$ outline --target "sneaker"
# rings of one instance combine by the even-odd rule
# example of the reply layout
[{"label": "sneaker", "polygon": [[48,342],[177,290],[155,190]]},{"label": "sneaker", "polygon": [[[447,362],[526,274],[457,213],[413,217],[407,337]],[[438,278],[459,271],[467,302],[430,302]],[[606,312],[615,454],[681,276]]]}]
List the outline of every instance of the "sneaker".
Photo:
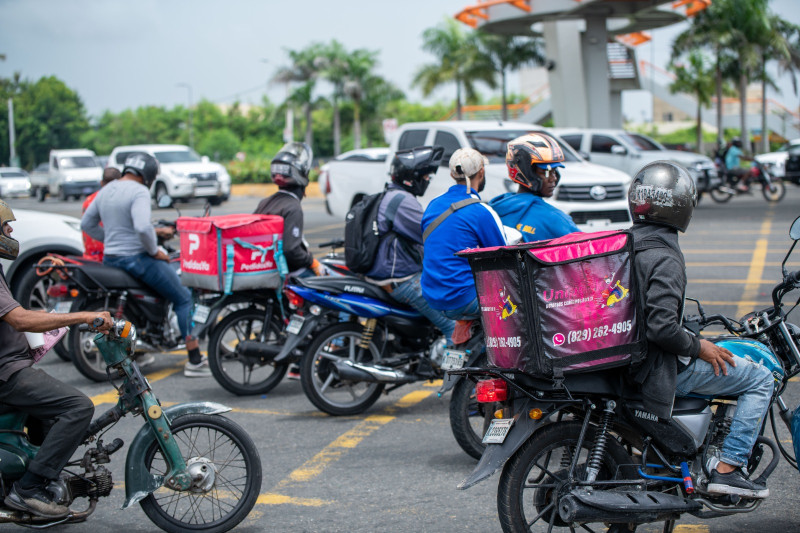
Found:
[{"label": "sneaker", "polygon": [[301,376],[299,366],[293,364],[289,366],[287,373],[287,379],[292,380],[299,381]]},{"label": "sneaker", "polygon": [[155,356],[151,353],[143,353],[135,357],[135,361],[140,368],[143,368],[150,365],[155,362]]},{"label": "sneaker", "polygon": [[184,376],[189,377],[210,377],[212,374],[209,367],[208,361],[206,356],[203,356],[202,360],[198,363],[194,364],[190,362],[186,362],[184,369]]},{"label": "sneaker", "polygon": [[769,489],[764,485],[755,483],[744,476],[742,469],[738,468],[731,473],[721,474],[715,468],[711,473],[707,491],[712,494],[716,494],[735,495],[752,498],[762,499],[769,496]]},{"label": "sneaker", "polygon": [[17,510],[30,513],[36,516],[46,518],[62,518],[67,516],[70,512],[68,507],[54,502],[51,494],[44,487],[37,487],[30,489],[22,489],[18,483],[14,483],[9,493],[4,500],[4,504],[8,507]]}]

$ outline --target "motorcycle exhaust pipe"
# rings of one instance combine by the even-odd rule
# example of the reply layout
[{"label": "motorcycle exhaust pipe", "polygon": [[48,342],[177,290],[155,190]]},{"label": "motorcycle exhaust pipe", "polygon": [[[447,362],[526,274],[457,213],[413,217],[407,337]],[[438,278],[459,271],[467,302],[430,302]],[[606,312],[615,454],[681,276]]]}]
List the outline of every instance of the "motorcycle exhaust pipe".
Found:
[{"label": "motorcycle exhaust pipe", "polygon": [[240,341],[236,348],[236,353],[243,356],[260,360],[266,362],[270,362],[274,360],[277,355],[281,352],[282,346],[263,343],[258,341],[247,340],[245,341]]},{"label": "motorcycle exhaust pipe", "polygon": [[613,523],[634,523],[639,524],[658,521],[670,516],[699,510],[701,506],[697,501],[688,501],[679,496],[649,491],[615,492],[609,491],[597,491],[591,492],[577,491],[566,495],[559,499],[558,512],[561,519],[568,523],[608,522]]},{"label": "motorcycle exhaust pipe", "polygon": [[333,362],[334,371],[336,372],[338,379],[345,381],[353,381],[383,383],[410,383],[415,379],[402,371],[386,367],[374,365],[367,365],[346,360]]}]

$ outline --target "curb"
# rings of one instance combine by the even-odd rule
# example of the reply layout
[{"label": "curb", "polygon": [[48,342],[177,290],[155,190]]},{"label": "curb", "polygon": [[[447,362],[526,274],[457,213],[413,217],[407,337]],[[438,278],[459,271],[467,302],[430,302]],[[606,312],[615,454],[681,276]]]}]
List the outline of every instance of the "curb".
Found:
[{"label": "curb", "polygon": [[[235,184],[231,186],[231,196],[244,196],[264,198],[273,194],[279,189],[276,184]],[[318,183],[314,182],[309,184],[306,189],[306,197],[315,198],[323,198],[323,195],[320,190]]]}]

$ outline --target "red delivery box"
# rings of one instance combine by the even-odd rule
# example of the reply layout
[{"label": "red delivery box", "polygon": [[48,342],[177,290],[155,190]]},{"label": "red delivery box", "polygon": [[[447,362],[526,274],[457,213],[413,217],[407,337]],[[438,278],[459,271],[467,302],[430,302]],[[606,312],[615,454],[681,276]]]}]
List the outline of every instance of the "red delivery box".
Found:
[{"label": "red delivery box", "polygon": [[282,248],[282,241],[284,221],[282,217],[271,215],[233,214],[207,217],[180,217],[177,221],[177,229],[180,233],[181,253],[181,283],[186,286],[229,293],[233,291],[264,288],[278,288],[287,270]]}]

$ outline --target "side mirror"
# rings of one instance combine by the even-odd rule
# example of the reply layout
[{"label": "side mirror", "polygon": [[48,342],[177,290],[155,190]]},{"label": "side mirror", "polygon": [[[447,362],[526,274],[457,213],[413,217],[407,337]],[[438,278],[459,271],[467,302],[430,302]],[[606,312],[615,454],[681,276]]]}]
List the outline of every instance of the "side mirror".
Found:
[{"label": "side mirror", "polygon": [[159,208],[167,208],[171,207],[173,203],[173,199],[167,193],[159,198],[157,204]]},{"label": "side mirror", "polygon": [[797,217],[790,228],[789,235],[792,240],[796,241],[800,240],[800,217]]},{"label": "side mirror", "polygon": [[201,156],[201,162],[204,163],[209,163],[210,161],[209,157],[204,155],[205,156]]},{"label": "side mirror", "polygon": [[620,145],[613,145],[611,148],[611,153],[617,155],[626,155],[628,152],[626,148]]}]

